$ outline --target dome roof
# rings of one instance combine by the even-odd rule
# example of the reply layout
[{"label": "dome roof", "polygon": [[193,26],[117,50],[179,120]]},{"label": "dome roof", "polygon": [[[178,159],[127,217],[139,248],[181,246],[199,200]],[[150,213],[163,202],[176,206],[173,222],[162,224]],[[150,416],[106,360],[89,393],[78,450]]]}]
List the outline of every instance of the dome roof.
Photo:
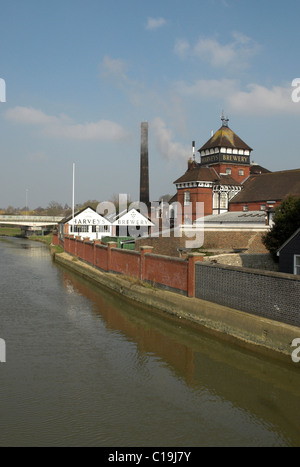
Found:
[{"label": "dome roof", "polygon": [[227,126],[223,125],[203,146],[199,149],[199,153],[204,150],[223,147],[225,148],[240,149],[245,150],[252,151],[252,148],[250,147],[240,138]]}]

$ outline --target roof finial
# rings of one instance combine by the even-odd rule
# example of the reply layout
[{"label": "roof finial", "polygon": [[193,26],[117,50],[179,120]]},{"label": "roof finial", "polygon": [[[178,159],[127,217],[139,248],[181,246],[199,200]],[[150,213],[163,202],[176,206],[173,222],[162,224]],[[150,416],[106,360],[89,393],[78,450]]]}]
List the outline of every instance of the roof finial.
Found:
[{"label": "roof finial", "polygon": [[229,118],[227,118],[229,117],[225,118],[224,113],[222,110],[221,118],[222,122],[222,126],[224,127],[228,127]]}]

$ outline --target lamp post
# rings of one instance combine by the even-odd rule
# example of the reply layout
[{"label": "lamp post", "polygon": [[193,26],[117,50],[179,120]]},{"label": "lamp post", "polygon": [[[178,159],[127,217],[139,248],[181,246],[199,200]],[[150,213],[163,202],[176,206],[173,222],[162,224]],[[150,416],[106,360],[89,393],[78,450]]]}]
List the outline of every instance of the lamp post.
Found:
[{"label": "lamp post", "polygon": [[29,211],[28,206],[28,194],[29,190],[27,188],[26,191],[26,216],[28,216],[28,209]]}]

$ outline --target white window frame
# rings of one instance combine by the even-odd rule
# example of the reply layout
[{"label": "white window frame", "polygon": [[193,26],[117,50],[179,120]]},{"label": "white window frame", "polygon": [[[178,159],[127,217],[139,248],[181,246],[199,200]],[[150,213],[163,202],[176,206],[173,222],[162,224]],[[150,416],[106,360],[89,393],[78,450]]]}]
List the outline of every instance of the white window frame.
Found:
[{"label": "white window frame", "polygon": [[223,210],[228,210],[228,194],[225,192],[221,192],[220,199],[220,209]]},{"label": "white window frame", "polygon": [[191,201],[191,192],[189,191],[185,191],[184,194],[184,206],[186,206],[190,205]]},{"label": "white window frame", "polygon": [[[294,255],[294,275],[300,275],[300,255]],[[299,263],[298,265],[297,263],[297,258]]]}]

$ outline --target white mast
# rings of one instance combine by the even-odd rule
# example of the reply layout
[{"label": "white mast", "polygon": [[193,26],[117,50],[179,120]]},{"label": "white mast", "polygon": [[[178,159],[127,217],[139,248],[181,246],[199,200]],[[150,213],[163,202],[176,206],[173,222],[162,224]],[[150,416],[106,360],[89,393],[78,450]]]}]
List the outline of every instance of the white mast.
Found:
[{"label": "white mast", "polygon": [[75,208],[75,163],[73,163],[73,183],[72,200],[72,207],[73,229],[73,235],[74,233],[74,226]]}]

